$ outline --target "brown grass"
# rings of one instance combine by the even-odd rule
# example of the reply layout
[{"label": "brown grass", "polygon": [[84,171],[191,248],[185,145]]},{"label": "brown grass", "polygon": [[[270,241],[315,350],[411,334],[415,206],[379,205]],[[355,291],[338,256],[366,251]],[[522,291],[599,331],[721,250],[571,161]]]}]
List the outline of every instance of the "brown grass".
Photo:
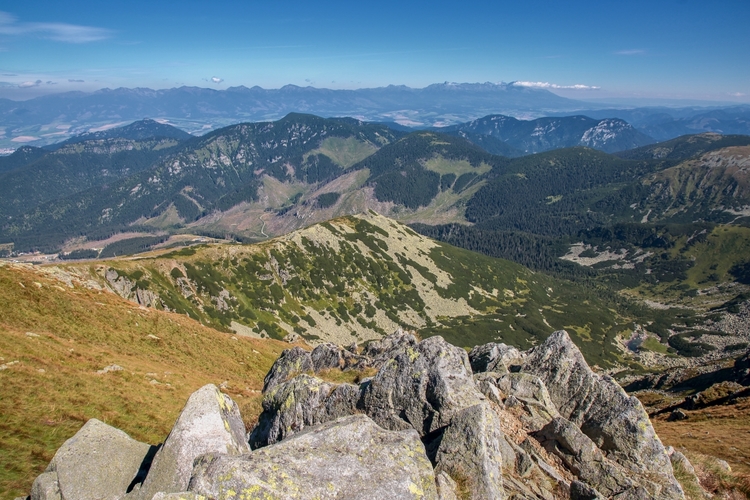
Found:
[{"label": "brown grass", "polygon": [[697,476],[703,489],[709,493],[725,499],[737,500],[750,498],[750,474],[738,472],[733,470],[728,470],[720,464],[716,458],[698,453],[692,453],[688,452],[687,456],[695,468]]},{"label": "brown grass", "polygon": [[671,445],[677,448],[685,448],[688,452],[717,457],[729,463],[733,470],[741,474],[750,474],[750,399],[742,399],[737,404],[716,406],[694,411],[686,411],[689,419],[682,421],[667,422],[668,413],[652,419],[655,430],[665,445]]},{"label": "brown grass", "polygon": [[[226,382],[225,391],[237,401],[248,425],[256,420],[259,413],[263,378],[275,359],[288,344],[274,341],[235,337],[207,328],[184,316],[141,308],[112,294],[79,287],[71,288],[31,268],[0,265],[0,364],[8,367],[0,372],[0,499],[29,494],[32,480],[44,469],[58,447],[91,418],[97,418],[123,430],[136,439],[150,443],[163,442],[189,395],[204,384]],[[101,374],[95,372],[111,364],[121,365],[125,370]]]}]

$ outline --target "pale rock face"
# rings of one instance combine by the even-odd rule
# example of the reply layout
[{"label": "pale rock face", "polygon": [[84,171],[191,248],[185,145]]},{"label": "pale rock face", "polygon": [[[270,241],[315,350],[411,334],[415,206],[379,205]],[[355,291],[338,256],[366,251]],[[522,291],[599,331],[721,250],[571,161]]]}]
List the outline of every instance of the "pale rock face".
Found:
[{"label": "pale rock face", "polygon": [[30,498],[33,500],[62,500],[56,472],[45,472],[37,477],[33,483]]},{"label": "pale rock face", "polygon": [[204,456],[197,462],[189,490],[210,498],[228,498],[235,495],[239,498],[281,498],[293,500],[348,498],[354,500],[389,499],[437,499],[437,495],[433,470],[417,433],[412,429],[404,431],[385,431],[364,415],[354,415],[334,420],[292,436],[278,443],[241,456],[210,454]]},{"label": "pale rock face", "polygon": [[136,499],[150,499],[158,492],[168,493],[186,491],[192,472],[194,459],[206,453],[218,453],[237,455],[250,452],[249,447],[245,440],[245,428],[236,403],[218,390],[216,386],[209,384],[192,394],[188,400],[172,430],[163,445],[154,458],[145,480],[140,488],[133,492]]},{"label": "pale rock face", "polygon": [[674,477],[671,464],[663,445],[657,436],[643,407],[635,397],[629,397],[621,387],[610,377],[597,375],[590,369],[582,355],[565,331],[556,331],[543,344],[531,350],[527,356],[521,371],[535,375],[544,383],[552,401],[562,417],[573,423],[611,460],[631,471],[642,474],[647,473],[656,484],[663,486],[664,490],[659,494],[664,498],[684,498],[683,492]]},{"label": "pale rock face", "polygon": [[504,439],[497,416],[488,403],[482,403],[463,410],[453,417],[452,421],[443,434],[436,456],[436,473],[446,472],[453,479],[460,479],[467,489],[471,498],[478,500],[488,498],[503,498],[502,464],[501,443]]},{"label": "pale rock face", "polygon": [[365,389],[363,407],[366,413],[385,429],[415,428],[422,436],[449,424],[453,416],[464,408],[478,404],[485,399],[474,384],[467,354],[464,350],[451,345],[440,337],[435,336],[422,341],[415,345],[396,350]]},{"label": "pale rock face", "polygon": [[204,496],[193,492],[189,492],[167,493],[160,492],[155,494],[151,500],[209,500]]},{"label": "pale rock face", "polygon": [[57,498],[81,500],[114,500],[123,497],[131,485],[137,478],[151,451],[151,446],[134,440],[125,433],[96,419],[91,419],[71,438],[66,441],[58,450],[49,465],[46,472],[37,479],[39,485],[38,490],[47,492],[39,498],[56,498],[50,493],[56,486],[59,490]]}]

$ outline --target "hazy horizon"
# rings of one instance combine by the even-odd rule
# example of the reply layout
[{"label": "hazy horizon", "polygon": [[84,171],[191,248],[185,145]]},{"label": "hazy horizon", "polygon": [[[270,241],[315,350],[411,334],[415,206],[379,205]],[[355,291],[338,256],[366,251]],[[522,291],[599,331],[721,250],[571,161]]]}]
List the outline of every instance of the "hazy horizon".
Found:
[{"label": "hazy horizon", "polygon": [[44,0],[4,7],[0,13],[0,97],[21,100],[52,93],[79,90],[89,92],[103,88],[138,87],[161,89],[186,85],[223,89],[233,86],[279,88],[287,84],[335,89],[376,88],[392,84],[420,88],[438,82],[518,82],[573,99],[653,99],[750,103],[750,66],[740,62],[750,60],[749,37],[744,25],[750,11],[750,4],[723,0],[710,4],[687,0],[612,2],[581,1],[560,6],[541,1],[488,3],[472,1],[446,6],[417,2],[381,2],[377,6],[357,5],[341,1],[268,3],[220,1],[208,4],[191,0],[178,3],[135,0],[121,4],[76,0],[62,3]]}]

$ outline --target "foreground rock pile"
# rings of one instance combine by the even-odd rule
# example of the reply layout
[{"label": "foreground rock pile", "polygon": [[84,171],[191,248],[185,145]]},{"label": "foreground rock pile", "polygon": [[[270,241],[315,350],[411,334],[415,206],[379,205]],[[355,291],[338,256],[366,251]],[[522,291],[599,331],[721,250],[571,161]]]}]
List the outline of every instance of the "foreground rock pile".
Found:
[{"label": "foreground rock pile", "polygon": [[[680,499],[685,497],[674,475],[671,460],[639,402],[625,393],[613,379],[593,373],[565,331],[554,332],[545,343],[525,352],[498,343],[475,347],[469,354],[436,336],[419,342],[414,336],[400,331],[362,350],[322,344],[310,353],[299,348],[284,351],[265,379],[263,409],[257,425],[247,437],[236,404],[211,385],[192,394],[170,435],[159,449],[135,442],[119,430],[92,419],[59,450],[45,472],[33,483],[32,500],[65,499],[349,499]],[[355,385],[329,383],[314,375],[324,370],[374,368],[377,374]],[[671,459],[685,459],[677,453]]]}]

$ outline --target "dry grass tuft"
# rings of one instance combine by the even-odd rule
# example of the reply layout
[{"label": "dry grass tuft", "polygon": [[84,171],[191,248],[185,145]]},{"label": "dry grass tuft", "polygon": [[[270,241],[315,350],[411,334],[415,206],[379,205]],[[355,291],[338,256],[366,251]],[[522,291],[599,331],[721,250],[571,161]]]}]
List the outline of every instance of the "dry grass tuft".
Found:
[{"label": "dry grass tuft", "polygon": [[[733,471],[725,461],[703,454],[683,450],[695,469],[701,487],[710,494],[723,499],[736,500],[750,498],[750,474]],[[689,487],[685,490],[687,498],[692,499],[705,498],[702,494],[698,496],[694,488]],[[675,471],[678,480],[680,480],[680,472],[678,467]],[[686,484],[681,481],[684,489]]]}]

